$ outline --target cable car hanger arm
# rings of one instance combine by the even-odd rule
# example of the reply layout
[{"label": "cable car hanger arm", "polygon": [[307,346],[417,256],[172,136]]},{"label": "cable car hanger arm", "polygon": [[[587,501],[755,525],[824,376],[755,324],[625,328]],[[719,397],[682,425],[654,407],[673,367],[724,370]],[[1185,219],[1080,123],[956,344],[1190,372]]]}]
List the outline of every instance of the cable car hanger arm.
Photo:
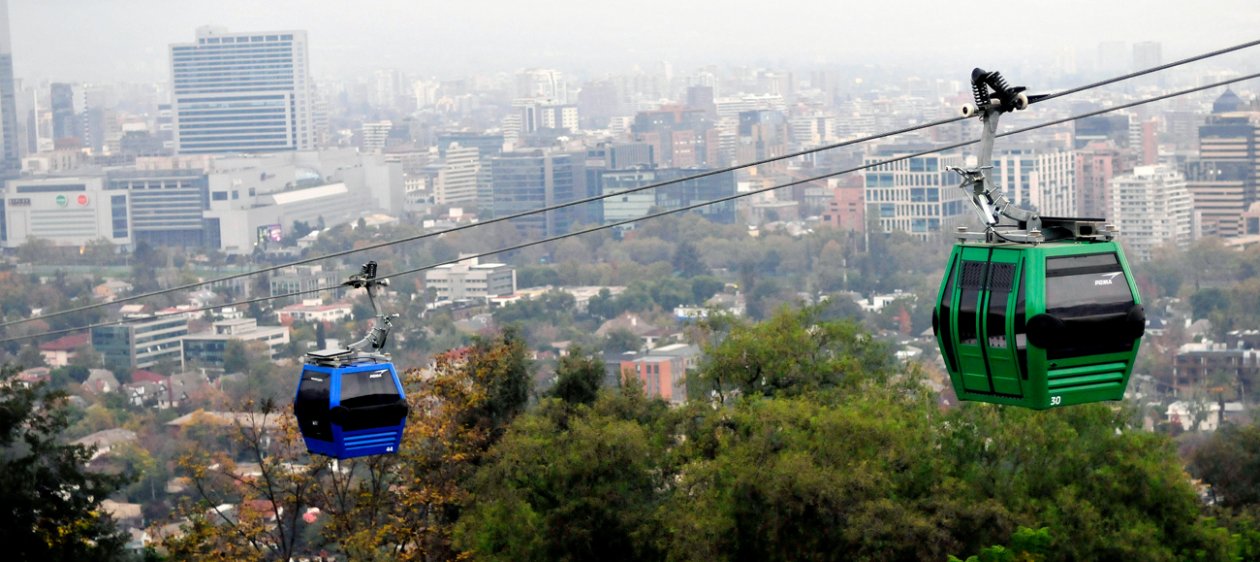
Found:
[{"label": "cable car hanger arm", "polygon": [[[985,226],[984,232],[971,233],[961,226],[957,236],[962,240],[968,239],[992,242],[998,239],[1010,242],[1035,244],[1065,237],[1111,239],[1115,228],[1098,224],[1103,221],[1095,219],[1060,218],[1042,218],[1039,213],[1017,206],[995,185],[991,185],[986,170],[992,169],[994,140],[997,135],[999,119],[1003,113],[1026,109],[1030,105],[1048,96],[1025,94],[1025,87],[1010,87],[998,71],[989,72],[975,67],[971,76],[974,104],[963,107],[962,113],[966,118],[978,114],[983,124],[980,146],[975,167],[963,168],[951,166],[947,168],[963,176],[960,188],[966,191],[974,209]],[[1003,216],[1016,223],[1018,230],[997,231]]]},{"label": "cable car hanger arm", "polygon": [[374,260],[362,266],[361,272],[350,277],[343,285],[355,288],[365,288],[376,320],[370,332],[362,339],[350,345],[348,349],[354,352],[361,352],[376,356],[385,357],[383,350],[392,326],[392,319],[397,318],[397,314],[387,315],[380,312],[375,299],[375,289],[389,286],[389,279],[377,279],[377,264]]}]

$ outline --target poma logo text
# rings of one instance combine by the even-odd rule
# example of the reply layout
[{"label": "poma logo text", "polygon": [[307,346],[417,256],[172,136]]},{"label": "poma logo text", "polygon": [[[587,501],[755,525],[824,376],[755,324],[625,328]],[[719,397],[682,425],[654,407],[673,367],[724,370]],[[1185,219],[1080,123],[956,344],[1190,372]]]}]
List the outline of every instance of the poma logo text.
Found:
[{"label": "poma logo text", "polygon": [[1114,273],[1104,274],[1102,279],[1097,279],[1093,282],[1095,286],[1103,286],[1112,285],[1114,281],[1115,277],[1121,274],[1121,272],[1116,272]]}]

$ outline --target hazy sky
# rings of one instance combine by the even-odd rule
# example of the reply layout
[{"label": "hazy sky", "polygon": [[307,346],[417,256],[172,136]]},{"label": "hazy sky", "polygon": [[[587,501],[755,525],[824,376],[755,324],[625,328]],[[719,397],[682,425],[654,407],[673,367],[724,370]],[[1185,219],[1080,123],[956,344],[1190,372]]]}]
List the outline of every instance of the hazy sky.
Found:
[{"label": "hazy sky", "polygon": [[[191,41],[198,25],[222,25],[234,31],[302,29],[309,31],[312,69],[318,79],[388,67],[440,77],[538,66],[618,72],[634,64],[669,60],[680,73],[697,63],[765,63],[801,67],[816,63],[847,64],[885,60],[967,68],[1014,60],[1049,60],[1069,49],[1091,61],[1101,41],[1162,41],[1165,60],[1260,37],[1260,3],[1255,0],[1190,1],[1186,0],[1078,0],[1035,2],[935,2],[924,0],[798,2],[683,0],[630,0],[614,2],[587,0],[492,1],[348,0],[313,2],[282,0],[9,0],[16,77],[25,79],[78,81],[167,80],[167,45]],[[1260,48],[1245,56],[1260,62]],[[996,13],[972,15],[979,6]]]}]

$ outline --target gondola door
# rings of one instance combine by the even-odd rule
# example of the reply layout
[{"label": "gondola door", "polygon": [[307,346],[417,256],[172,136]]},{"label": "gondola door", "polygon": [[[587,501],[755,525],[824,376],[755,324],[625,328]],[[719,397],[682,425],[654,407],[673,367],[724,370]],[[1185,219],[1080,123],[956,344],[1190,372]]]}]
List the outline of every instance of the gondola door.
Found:
[{"label": "gondola door", "polygon": [[981,345],[982,337],[982,314],[991,249],[984,247],[963,247],[958,269],[958,297],[954,314],[954,332],[957,344],[960,372],[964,391],[969,393],[992,394],[993,388],[989,380],[984,349]]},{"label": "gondola door", "polygon": [[982,346],[989,382],[994,394],[1018,398],[1024,396],[1018,365],[1013,327],[1017,308],[1017,281],[1020,277],[1019,272],[1021,252],[1011,249],[993,248],[989,261],[983,301],[984,312],[981,316]]},{"label": "gondola door", "polygon": [[1009,249],[982,247],[967,247],[961,252],[954,328],[964,392],[1018,398],[1024,395],[1019,371],[1014,334],[1017,306],[1018,284],[1021,252]]}]

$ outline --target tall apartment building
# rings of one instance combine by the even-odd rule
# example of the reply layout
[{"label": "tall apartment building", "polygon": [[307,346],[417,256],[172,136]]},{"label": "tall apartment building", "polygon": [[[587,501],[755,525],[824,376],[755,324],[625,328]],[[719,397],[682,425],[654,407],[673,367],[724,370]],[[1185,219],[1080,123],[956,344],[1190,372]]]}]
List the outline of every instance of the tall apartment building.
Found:
[{"label": "tall apartment building", "polygon": [[1194,237],[1235,237],[1243,234],[1243,215],[1247,208],[1244,194],[1252,180],[1252,171],[1250,163],[1242,161],[1223,159],[1200,160],[1187,162],[1185,168],[1187,187],[1192,196],[1194,212]]},{"label": "tall apartment building", "polygon": [[[739,164],[782,156],[789,151],[789,124],[783,113],[776,110],[753,110],[739,113],[735,159]],[[763,173],[768,170],[785,170],[787,165],[786,160],[758,166],[757,170]]]},{"label": "tall apartment building", "polygon": [[[938,236],[941,232],[952,229],[971,217],[964,190],[959,189],[956,175],[946,169],[950,166],[963,166],[961,155],[935,153],[928,155],[874,166],[864,172],[866,212],[867,220],[878,220],[879,229],[885,232],[898,231],[908,233],[922,239]],[[874,164],[892,157],[921,151],[923,147],[909,145],[880,147],[865,159],[865,164]]]},{"label": "tall apartment building", "polygon": [[1107,218],[1110,212],[1110,184],[1113,177],[1121,172],[1123,156],[1119,148],[1110,141],[1099,140],[1090,142],[1075,152],[1076,211],[1073,216]]},{"label": "tall apartment building", "polygon": [[1193,207],[1184,176],[1179,172],[1167,166],[1139,166],[1131,173],[1113,178],[1112,208],[1109,220],[1119,227],[1120,239],[1134,258],[1141,261],[1150,261],[1154,249],[1160,245],[1169,242],[1185,248],[1191,240]]},{"label": "tall apartment building", "polygon": [[631,129],[635,140],[651,146],[657,163],[665,167],[682,167],[715,166],[719,165],[719,135],[705,110],[674,107],[655,111],[641,112],[636,115]]},{"label": "tall apartment building", "polygon": [[1241,216],[1251,204],[1259,201],[1258,176],[1260,172],[1260,112],[1255,111],[1229,89],[1213,103],[1213,112],[1199,129],[1199,159],[1187,166],[1188,187],[1193,195],[1196,215],[1200,217],[1198,229],[1200,235],[1229,237],[1239,235],[1241,228]]},{"label": "tall apartment building", "polygon": [[364,122],[361,126],[361,147],[364,152],[370,152],[382,150],[384,148],[393,128],[393,123],[389,120]]},{"label": "tall apartment building", "polygon": [[1075,199],[1076,193],[1075,157],[1072,151],[1045,147],[1020,147],[999,150],[993,157],[993,169],[988,172],[992,181],[1019,207],[1037,211],[1044,216],[1073,216],[1077,208]]},{"label": "tall apartment building", "polygon": [[433,191],[434,203],[440,205],[476,204],[478,197],[478,189],[482,166],[479,149],[475,146],[463,147],[456,142],[446,148],[444,161],[439,169]]},{"label": "tall apartment building", "polygon": [[313,111],[313,83],[310,77],[306,33],[302,31],[278,31],[243,33],[230,33],[220,28],[204,27],[197,30],[195,42],[170,45],[172,107],[176,150],[180,153],[274,152],[314,148],[316,140]]},{"label": "tall apartment building", "polygon": [[21,168],[16,105],[17,101],[14,82],[11,40],[9,21],[8,0],[0,0],[0,173],[6,176],[15,174]]}]

